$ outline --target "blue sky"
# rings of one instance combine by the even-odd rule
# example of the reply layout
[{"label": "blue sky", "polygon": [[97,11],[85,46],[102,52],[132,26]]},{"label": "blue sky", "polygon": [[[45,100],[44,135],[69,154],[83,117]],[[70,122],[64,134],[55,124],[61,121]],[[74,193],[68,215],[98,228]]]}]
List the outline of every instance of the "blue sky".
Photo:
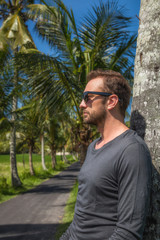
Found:
[{"label": "blue sky", "polygon": [[[88,11],[91,7],[92,6],[95,4],[97,5],[99,2],[99,0],[63,0],[64,4],[69,7],[72,8],[75,14],[75,17],[80,20]],[[125,6],[126,9],[129,16],[131,16],[135,18],[134,24],[135,26],[133,27],[137,28],[138,24],[138,20],[136,16],[137,15],[139,15],[140,4],[140,0],[118,0],[119,5],[121,6]],[[105,0],[101,0],[104,2],[105,2]]]},{"label": "blue sky", "polygon": [[[80,23],[82,20],[83,16],[87,15],[88,11],[91,10],[92,6],[97,5],[99,4],[99,0],[63,0],[64,4],[69,8],[72,8],[77,23]],[[123,6],[125,7],[127,16],[132,17],[133,19],[132,27],[131,30],[136,32],[138,31],[139,21],[136,15],[139,16],[140,2],[140,0],[118,0],[118,2],[119,6]],[[36,45],[39,50],[46,53],[47,54],[51,54],[52,52],[51,50],[46,43],[38,38],[35,33],[32,32],[33,37]],[[29,28],[32,28],[32,26],[29,26]],[[101,0],[104,2],[105,2],[105,0]]]}]

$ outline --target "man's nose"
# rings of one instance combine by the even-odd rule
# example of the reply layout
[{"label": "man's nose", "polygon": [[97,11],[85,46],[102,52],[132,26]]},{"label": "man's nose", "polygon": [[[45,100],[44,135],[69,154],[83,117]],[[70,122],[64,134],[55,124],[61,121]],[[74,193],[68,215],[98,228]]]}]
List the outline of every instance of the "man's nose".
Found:
[{"label": "man's nose", "polygon": [[86,107],[86,103],[85,102],[83,98],[79,106],[81,108],[85,108]]}]

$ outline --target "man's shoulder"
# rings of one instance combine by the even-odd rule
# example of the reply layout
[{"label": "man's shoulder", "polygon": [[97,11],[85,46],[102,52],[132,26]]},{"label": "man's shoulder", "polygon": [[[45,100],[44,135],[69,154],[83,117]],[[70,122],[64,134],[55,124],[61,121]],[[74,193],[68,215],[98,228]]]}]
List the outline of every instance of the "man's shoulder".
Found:
[{"label": "man's shoulder", "polygon": [[124,151],[125,152],[132,154],[135,154],[135,151],[143,151],[149,155],[150,155],[150,153],[146,143],[145,142],[134,130],[130,129],[129,129],[121,135],[119,137],[115,143],[113,147],[114,147],[114,152],[115,150],[120,157]]},{"label": "man's shoulder", "polygon": [[[119,154],[117,155],[120,155],[125,149],[130,148],[137,146],[137,148],[140,146],[148,152],[149,152],[149,150],[146,143],[145,142],[136,132],[137,131],[131,130],[133,129],[129,129],[114,139],[110,142],[106,144],[101,148],[100,147],[99,151],[102,150],[118,152]],[[88,151],[96,149],[95,148],[96,142],[99,141],[100,138],[96,138],[98,139],[93,140],[93,142],[91,142],[88,148]]]},{"label": "man's shoulder", "polygon": [[138,169],[136,168],[140,166],[143,168],[146,164],[150,169],[151,167],[151,156],[148,148],[146,143],[145,142],[135,131],[131,130],[129,130],[129,132],[128,136],[124,137],[124,138],[120,143],[119,150],[120,154],[117,162],[118,170],[119,168],[123,169],[127,168],[129,169],[133,168]]},{"label": "man's shoulder", "polygon": [[136,158],[138,161],[138,158],[145,159],[146,162],[147,158],[150,164],[151,160],[151,157],[150,152],[147,145],[143,139],[134,131],[133,130],[129,130],[129,133],[125,140],[122,144],[123,144],[122,157],[127,156],[127,160],[128,159],[133,157],[134,158],[134,162],[136,162]]},{"label": "man's shoulder", "polygon": [[122,140],[122,145],[123,143],[125,147],[129,147],[128,146],[133,144],[138,146],[139,145],[140,145],[145,149],[148,151],[149,151],[147,145],[143,139],[137,134],[137,132],[131,129],[130,128],[124,138],[124,140]]}]

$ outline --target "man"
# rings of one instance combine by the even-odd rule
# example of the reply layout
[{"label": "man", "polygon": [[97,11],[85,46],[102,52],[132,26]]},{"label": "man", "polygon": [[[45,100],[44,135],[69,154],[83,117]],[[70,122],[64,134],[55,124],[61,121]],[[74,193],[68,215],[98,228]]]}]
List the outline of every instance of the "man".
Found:
[{"label": "man", "polygon": [[101,135],[101,137],[92,142],[88,148],[86,158],[79,175],[79,187],[74,217],[73,221],[68,229],[61,239],[72,240],[140,240],[142,238],[149,201],[151,182],[151,158],[147,147],[143,140],[132,130],[128,129],[124,122],[125,111],[129,103],[130,95],[131,90],[127,82],[120,73],[112,71],[104,71],[99,70],[91,72],[88,76],[88,82],[84,91],[82,101],[79,106],[83,111],[83,115],[84,123],[96,125]]}]

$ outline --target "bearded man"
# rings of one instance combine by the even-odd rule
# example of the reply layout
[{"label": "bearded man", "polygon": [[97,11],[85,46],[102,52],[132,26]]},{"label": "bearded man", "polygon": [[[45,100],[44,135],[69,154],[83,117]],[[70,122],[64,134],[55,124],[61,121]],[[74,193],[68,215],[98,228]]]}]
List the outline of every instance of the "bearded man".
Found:
[{"label": "bearded man", "polygon": [[125,112],[129,103],[131,91],[129,84],[119,72],[96,70],[89,73],[88,78],[88,82],[85,88],[80,106],[83,111],[83,117],[84,123],[96,125],[101,136],[89,145],[85,161],[80,171],[78,180],[79,184],[78,194],[75,209],[74,219],[70,226],[60,239],[63,240],[142,240],[149,200],[151,185],[151,159],[149,151],[144,141],[132,130],[127,127],[124,123]]}]

